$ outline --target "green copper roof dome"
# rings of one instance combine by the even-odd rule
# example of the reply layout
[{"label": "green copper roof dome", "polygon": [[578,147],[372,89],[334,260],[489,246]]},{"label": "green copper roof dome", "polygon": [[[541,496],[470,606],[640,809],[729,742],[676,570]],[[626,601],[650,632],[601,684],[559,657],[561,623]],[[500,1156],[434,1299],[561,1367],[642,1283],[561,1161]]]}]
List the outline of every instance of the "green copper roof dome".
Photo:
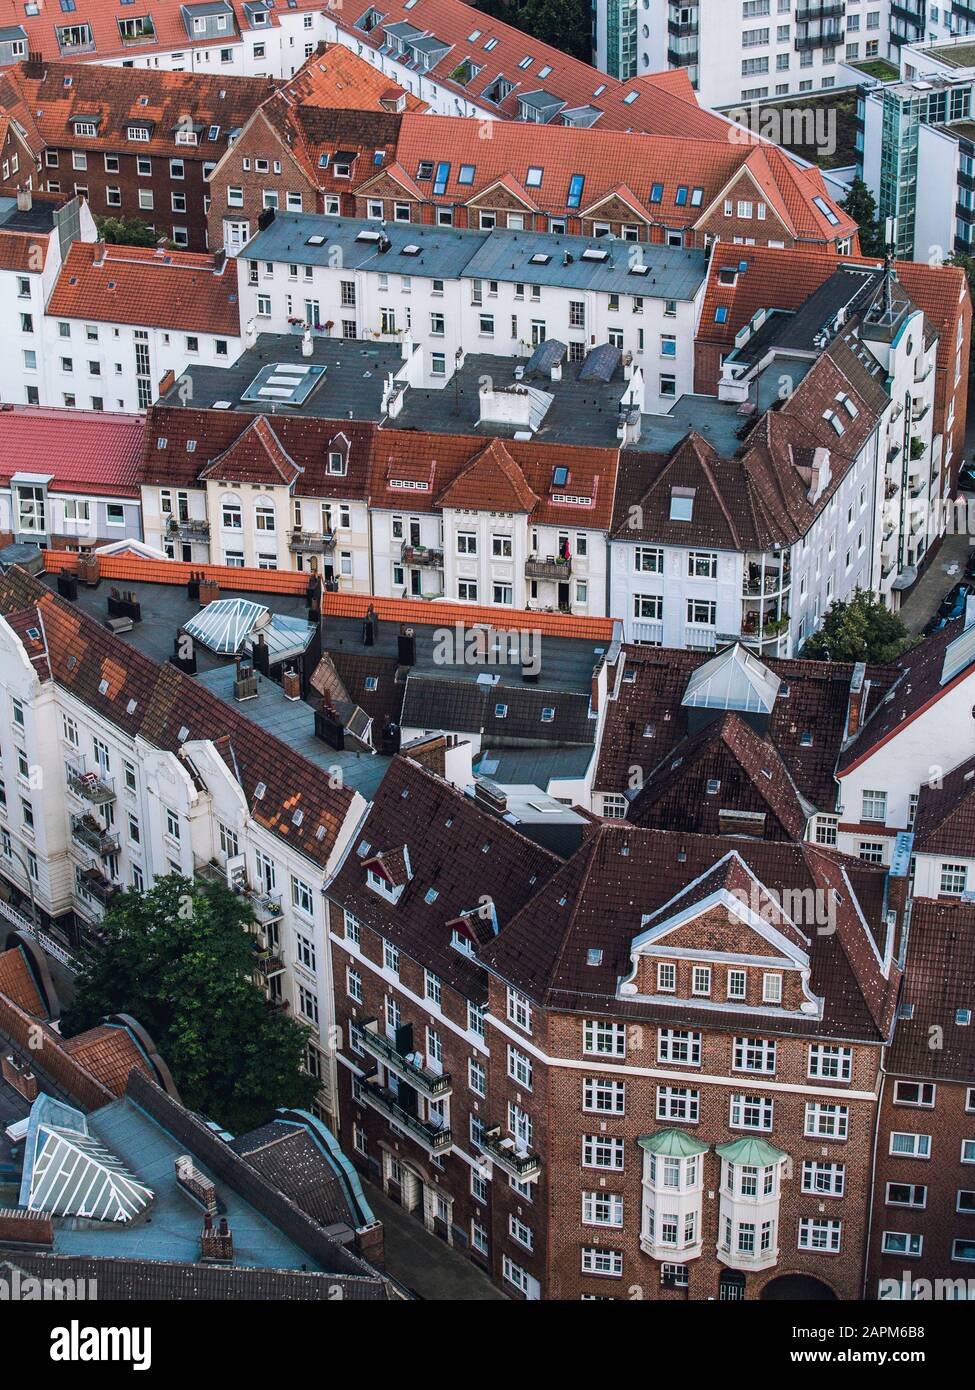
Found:
[{"label": "green copper roof dome", "polygon": [[762,1167],[776,1164],[787,1155],[761,1139],[744,1138],[727,1144],[717,1146],[716,1151],[719,1156],[734,1164]]},{"label": "green copper roof dome", "polygon": [[641,1137],[637,1141],[641,1148],[648,1152],[667,1157],[686,1157],[705,1152],[709,1146],[691,1135],[679,1130],[671,1128]]}]

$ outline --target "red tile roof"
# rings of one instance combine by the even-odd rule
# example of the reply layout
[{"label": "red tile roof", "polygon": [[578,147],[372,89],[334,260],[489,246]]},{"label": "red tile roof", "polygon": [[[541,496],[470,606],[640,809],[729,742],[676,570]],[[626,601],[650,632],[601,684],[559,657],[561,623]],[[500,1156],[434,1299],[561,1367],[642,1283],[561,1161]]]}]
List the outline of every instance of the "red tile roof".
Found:
[{"label": "red tile roof", "polygon": [[13,473],[38,471],[54,475],[50,490],[102,496],[139,497],[139,470],[143,447],[144,422],[142,416],[51,408],[9,407],[0,407],[0,483],[7,486]]},{"label": "red tile roof", "polygon": [[127,1028],[116,1025],[101,1024],[84,1033],[65,1040],[62,1047],[80,1065],[116,1096],[124,1095],[129,1073],[135,1067],[155,1081],[155,1073]]},{"label": "red tile roof", "polygon": [[[970,1086],[975,1075],[975,1027],[958,1019],[957,1010],[972,1010],[975,993],[975,905],[914,899],[902,998],[905,1004],[914,1006],[911,1018],[898,1018],[886,1065],[889,1074],[951,1080]],[[932,1038],[938,1038],[938,1047],[932,1047]]]},{"label": "red tile roof", "polygon": [[580,640],[611,642],[616,625],[612,618],[590,617],[481,606],[444,601],[430,602],[420,600],[385,598],[358,594],[325,593],[322,600],[323,616],[363,618],[371,606],[380,621],[438,626],[460,622],[466,625],[485,624],[492,628],[514,628],[537,631],[544,635],[576,638]]},{"label": "red tile roof", "polygon": [[36,1017],[46,1017],[46,1010],[40,993],[35,982],[23,947],[15,945],[0,953],[0,996],[9,999],[26,1013]]},{"label": "red tile roof", "polygon": [[170,330],[240,336],[236,267],[235,260],[219,260],[212,255],[75,241],[70,248],[48,302],[47,313],[59,317],[150,326]]},{"label": "red tile roof", "polygon": [[288,454],[279,436],[266,417],[258,415],[252,419],[232,444],[201,470],[199,477],[234,482],[243,481],[292,486],[301,475],[302,470]]},{"label": "red tile roof", "polygon": [[531,514],[540,500],[529,486],[524,474],[502,440],[495,438],[485,445],[472,461],[441,493],[437,499],[438,508],[499,511]]},{"label": "red tile roof", "polygon": [[[133,151],[216,162],[227,148],[230,132],[240,129],[277,84],[266,78],[210,75],[197,69],[188,72],[100,65],[90,62],[60,62],[56,39],[43,51],[47,62],[38,70],[22,62],[0,74],[0,108],[14,115],[25,129],[30,145],[39,153],[41,146]],[[90,22],[97,33],[114,29],[116,20],[127,16],[114,5],[102,0],[80,0],[68,19],[60,9],[49,8],[33,21],[21,13],[17,21],[31,32],[31,51],[44,47],[34,41],[33,26],[48,28],[53,38],[54,24]],[[170,17],[162,7],[150,7],[160,33],[159,23],[171,18],[183,34],[178,46],[190,47],[175,3]],[[78,117],[96,119],[99,132],[94,136],[76,136],[69,122]],[[177,129],[188,119],[199,129],[197,146],[176,142]],[[151,124],[150,138],[135,145],[127,139],[127,125],[139,122]],[[0,0],[0,26],[4,9],[23,9],[9,0]],[[215,140],[208,137],[211,128],[220,128]],[[106,56],[99,43],[99,57]]]}]

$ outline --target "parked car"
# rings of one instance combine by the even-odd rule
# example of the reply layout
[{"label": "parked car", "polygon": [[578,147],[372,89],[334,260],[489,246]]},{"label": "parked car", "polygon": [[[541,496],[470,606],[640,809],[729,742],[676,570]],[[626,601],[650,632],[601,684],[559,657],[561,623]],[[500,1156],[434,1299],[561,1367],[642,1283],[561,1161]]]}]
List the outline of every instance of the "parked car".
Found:
[{"label": "parked car", "polygon": [[940,615],[951,621],[963,615],[965,611],[968,597],[975,592],[975,585],[967,582],[961,582],[945,595],[939,610]]},{"label": "parked car", "polygon": [[975,461],[962,466],[959,472],[958,479],[958,486],[959,490],[970,491],[975,491]]}]

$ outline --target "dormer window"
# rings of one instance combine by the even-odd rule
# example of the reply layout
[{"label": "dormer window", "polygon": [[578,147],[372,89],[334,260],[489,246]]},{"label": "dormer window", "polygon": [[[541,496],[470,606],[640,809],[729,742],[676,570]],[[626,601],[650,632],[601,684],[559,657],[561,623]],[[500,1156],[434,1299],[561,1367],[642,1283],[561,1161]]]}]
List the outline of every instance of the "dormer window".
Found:
[{"label": "dormer window", "polygon": [[670,519],[674,521],[692,521],[693,515],[694,489],[674,487],[671,491],[670,510]]},{"label": "dormer window", "polygon": [[328,472],[331,474],[344,474],[346,470],[345,465],[345,455],[340,451],[334,450],[329,452],[328,457]]},{"label": "dormer window", "polygon": [[370,888],[392,903],[397,902],[402,892],[402,885],[395,887],[382,875],[370,867],[367,871],[367,882]]}]

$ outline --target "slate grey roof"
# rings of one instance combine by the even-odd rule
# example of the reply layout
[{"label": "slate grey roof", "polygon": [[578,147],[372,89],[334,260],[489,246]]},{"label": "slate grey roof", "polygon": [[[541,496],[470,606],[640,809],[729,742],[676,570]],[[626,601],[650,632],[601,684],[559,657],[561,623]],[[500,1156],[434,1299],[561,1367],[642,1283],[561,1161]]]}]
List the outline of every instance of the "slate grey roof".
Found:
[{"label": "slate grey roof", "polygon": [[23,1275],[41,1279],[68,1280],[93,1280],[100,1300],[136,1301],[270,1301],[283,1300],[318,1301],[335,1300],[337,1289],[341,1289],[341,1301],[387,1301],[387,1286],[377,1279],[327,1273],[190,1263],[177,1263],[138,1258],[79,1256],[20,1252],[0,1265],[2,1272],[21,1270]]},{"label": "slate grey roof", "polygon": [[[260,334],[255,345],[228,367],[190,365],[180,374],[177,382],[162,399],[168,405],[211,410],[219,401],[236,410],[262,413],[273,419],[277,415],[296,415],[337,420],[349,415],[358,420],[380,420],[384,381],[389,372],[395,373],[403,366],[399,344],[322,337],[312,337],[313,354],[303,358],[301,334]],[[265,366],[288,362],[323,364],[326,369],[312,393],[297,407],[245,400],[244,394]]]},{"label": "slate grey roof", "polygon": [[491,685],[468,681],[464,682],[411,675],[407,681],[401,721],[404,728],[481,734],[494,745],[593,745],[597,720],[589,718],[589,694],[541,689],[536,686]]},{"label": "slate grey roof", "polygon": [[[334,265],[337,250],[341,256],[340,264],[346,271],[363,270],[450,279],[458,277],[486,239],[489,233],[441,227],[388,222],[383,229],[375,220],[328,217],[308,214],[286,213],[277,215],[247,246],[246,259],[317,266]],[[385,251],[379,250],[377,241],[360,239],[363,233],[374,235],[383,231],[391,246]],[[419,247],[418,254],[404,254],[404,247]],[[324,237],[322,244],[309,244],[309,237]]]}]

